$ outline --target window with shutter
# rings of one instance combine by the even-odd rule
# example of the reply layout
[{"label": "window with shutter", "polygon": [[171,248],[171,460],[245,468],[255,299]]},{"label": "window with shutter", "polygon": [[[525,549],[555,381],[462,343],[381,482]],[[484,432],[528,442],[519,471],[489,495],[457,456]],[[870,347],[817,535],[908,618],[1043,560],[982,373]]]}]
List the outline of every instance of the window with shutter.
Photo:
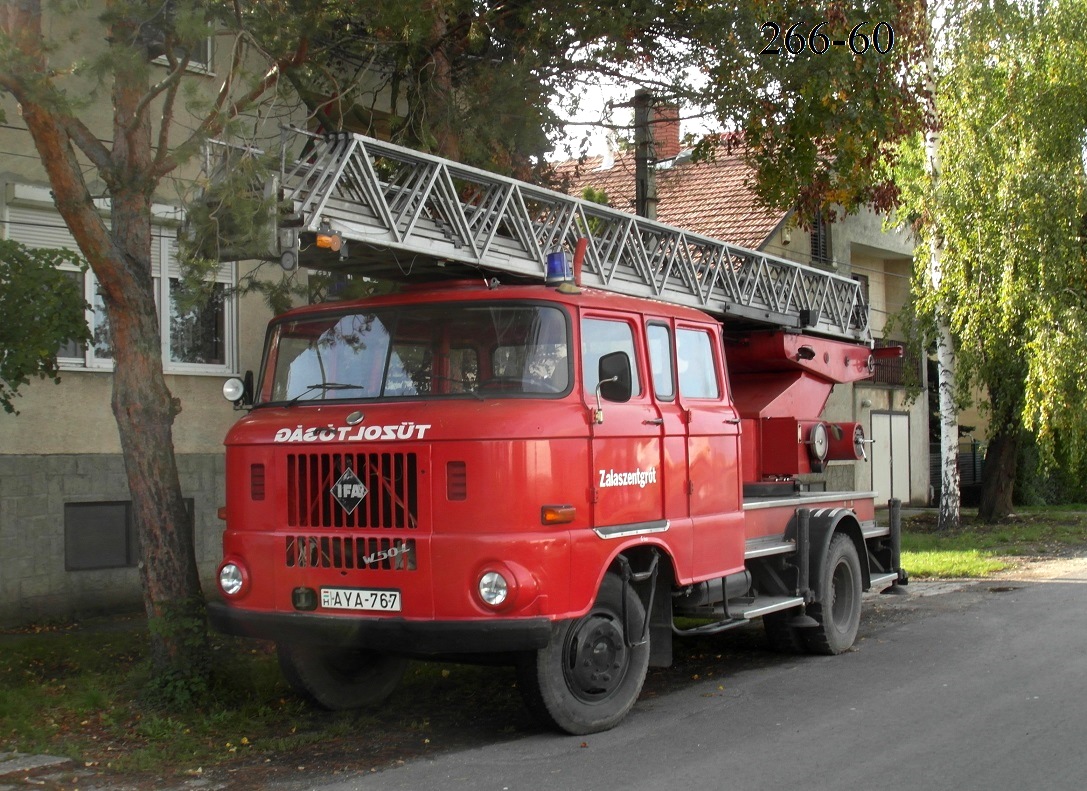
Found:
[{"label": "window with shutter", "polygon": [[[234,263],[223,264],[210,278],[208,299],[194,302],[184,299],[175,233],[170,226],[155,224],[152,229],[152,272],[163,347],[162,351],[165,370],[172,373],[201,373],[222,374],[234,372],[234,352],[236,324],[236,305],[230,290],[234,282]],[[48,191],[32,188],[14,188],[9,185],[7,205],[3,207],[3,229],[6,237],[31,247],[79,249],[59,214],[50,208],[32,205],[35,198],[48,197]],[[58,350],[58,360],[63,369],[112,369],[112,351],[108,321],[103,300],[92,272],[81,273],[75,266],[63,265],[73,278],[82,278],[84,298],[90,307],[86,314],[93,341],[85,345],[70,343]],[[20,193],[32,198],[20,200]]]}]

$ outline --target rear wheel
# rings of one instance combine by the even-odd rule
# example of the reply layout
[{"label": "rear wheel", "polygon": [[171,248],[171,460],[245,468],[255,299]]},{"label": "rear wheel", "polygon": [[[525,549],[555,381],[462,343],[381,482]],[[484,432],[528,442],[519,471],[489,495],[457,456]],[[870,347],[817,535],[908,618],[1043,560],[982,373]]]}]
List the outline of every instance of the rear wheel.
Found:
[{"label": "rear wheel", "polygon": [[818,622],[818,626],[802,630],[802,634],[808,650],[813,653],[832,655],[842,653],[853,645],[859,628],[862,594],[862,574],[857,550],[852,540],[846,534],[837,534],[832,538],[816,591],[818,602],[807,607],[807,612]]},{"label": "rear wheel", "polygon": [[378,703],[386,699],[399,684],[407,665],[406,659],[382,653],[357,649],[294,643],[278,643],[277,650],[281,670],[292,688],[318,705],[328,710],[348,710]]},{"label": "rear wheel", "polygon": [[549,645],[532,655],[518,667],[519,686],[527,704],[542,719],[571,734],[585,734],[611,729],[625,717],[639,696],[647,671],[650,652],[648,638],[636,646],[629,643],[641,641],[646,616],[640,597],[614,574],[607,574],[590,613],[578,619],[555,624]]}]

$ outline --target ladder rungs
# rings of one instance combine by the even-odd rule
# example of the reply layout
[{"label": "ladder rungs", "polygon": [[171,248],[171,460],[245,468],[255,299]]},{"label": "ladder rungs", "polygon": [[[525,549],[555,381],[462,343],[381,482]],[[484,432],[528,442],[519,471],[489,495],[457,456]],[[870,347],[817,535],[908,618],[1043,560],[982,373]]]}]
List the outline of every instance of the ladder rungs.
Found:
[{"label": "ladder rungs", "polygon": [[[716,315],[780,327],[801,327],[801,314],[819,317],[812,333],[869,342],[868,310],[859,283],[841,275],[744,248],[502,176],[359,135],[317,136],[293,129],[305,157],[280,175],[288,213],[303,212],[304,232],[315,233],[325,220],[349,242],[347,258],[319,257],[303,248],[299,260],[305,266],[383,276],[419,270],[419,263],[450,262],[460,267],[537,278],[545,272],[542,252],[559,247],[571,251],[582,237],[589,241],[582,274],[582,285],[701,309]],[[387,246],[385,260],[374,248],[355,253],[352,247]],[[398,257],[410,257],[413,267],[403,266]]]}]

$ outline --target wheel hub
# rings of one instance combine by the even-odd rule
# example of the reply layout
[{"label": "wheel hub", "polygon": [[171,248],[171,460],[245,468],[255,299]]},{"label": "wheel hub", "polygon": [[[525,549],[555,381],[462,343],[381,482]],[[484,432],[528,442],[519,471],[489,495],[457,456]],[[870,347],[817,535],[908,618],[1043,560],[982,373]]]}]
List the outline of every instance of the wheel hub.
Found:
[{"label": "wheel hub", "polygon": [[622,630],[614,619],[599,615],[589,615],[572,633],[569,640],[565,672],[570,690],[581,699],[591,701],[608,697],[622,682],[629,662],[629,653]]}]

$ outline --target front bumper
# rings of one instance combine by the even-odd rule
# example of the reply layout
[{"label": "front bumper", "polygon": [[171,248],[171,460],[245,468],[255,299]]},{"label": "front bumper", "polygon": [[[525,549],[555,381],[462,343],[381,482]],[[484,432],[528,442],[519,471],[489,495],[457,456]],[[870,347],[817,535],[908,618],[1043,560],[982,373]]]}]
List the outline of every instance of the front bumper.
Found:
[{"label": "front bumper", "polygon": [[311,613],[260,612],[231,607],[220,601],[208,602],[208,615],[212,628],[225,634],[284,642],[322,643],[339,646],[352,645],[370,650],[425,657],[470,654],[534,651],[547,646],[551,633],[551,621],[542,617],[515,619],[479,619],[460,621],[415,621],[398,618],[382,618],[331,616]]}]

